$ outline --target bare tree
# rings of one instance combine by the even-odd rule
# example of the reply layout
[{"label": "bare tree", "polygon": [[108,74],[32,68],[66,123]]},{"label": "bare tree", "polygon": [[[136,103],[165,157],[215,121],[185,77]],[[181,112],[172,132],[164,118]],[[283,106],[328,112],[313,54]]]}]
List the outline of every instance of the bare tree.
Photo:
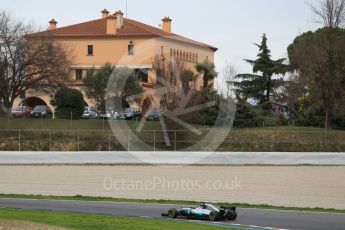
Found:
[{"label": "bare tree", "polygon": [[223,76],[222,80],[220,84],[220,90],[225,93],[225,95],[228,99],[230,96],[234,96],[232,95],[233,91],[233,83],[237,75],[237,71],[234,65],[233,66],[230,62],[226,62],[226,64],[223,70]]},{"label": "bare tree", "polygon": [[310,4],[309,4],[311,8],[315,15],[319,18],[316,22],[323,24],[324,27],[331,28],[336,28],[341,26],[344,25],[345,19],[345,0],[321,0],[323,1],[319,1],[319,5],[318,6]]},{"label": "bare tree", "polygon": [[[317,6],[309,4],[313,12],[318,18],[318,23],[322,24],[324,28],[312,33],[306,33],[296,38],[294,42],[289,48],[289,57],[292,69],[297,70],[298,76],[295,80],[306,85],[304,89],[308,91],[307,95],[313,95],[315,102],[322,102],[325,113],[325,128],[332,127],[338,110],[337,106],[339,100],[343,94],[342,80],[344,71],[344,33],[339,27],[345,24],[345,0],[321,0]],[[300,93],[304,91],[299,90]]]},{"label": "bare tree", "polygon": [[329,126],[332,126],[332,121],[334,114],[333,115],[335,108],[334,108],[337,95],[336,91],[337,77],[337,72],[339,72],[339,66],[337,65],[336,54],[338,49],[337,44],[336,37],[337,29],[342,26],[345,22],[345,0],[319,0],[319,6],[311,5],[311,8],[315,15],[320,18],[319,22],[322,23],[326,30],[327,34],[327,42],[326,46],[320,47],[326,50],[327,65],[319,65],[320,85],[321,91],[325,106],[326,110],[325,119],[325,126],[326,130]]},{"label": "bare tree", "polygon": [[181,76],[186,69],[185,65],[186,64],[178,60],[173,59],[169,60],[162,60],[160,56],[155,56],[153,63],[153,67],[156,71],[157,75],[157,83],[156,87],[163,89],[162,96],[160,104],[161,109],[165,111],[173,111],[179,107],[182,99],[185,92],[183,90]]},{"label": "bare tree", "polygon": [[0,14],[0,74],[0,95],[9,114],[16,98],[17,98],[29,91],[53,92],[58,88],[65,83],[68,73],[72,55],[62,44],[55,42],[49,35],[45,36],[35,36],[32,32],[31,26],[15,20],[7,13],[3,11]]}]

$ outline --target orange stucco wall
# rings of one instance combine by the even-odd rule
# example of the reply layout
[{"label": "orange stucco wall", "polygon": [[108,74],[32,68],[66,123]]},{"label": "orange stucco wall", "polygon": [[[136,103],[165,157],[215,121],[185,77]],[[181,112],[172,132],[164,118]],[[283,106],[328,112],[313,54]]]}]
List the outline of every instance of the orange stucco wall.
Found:
[{"label": "orange stucco wall", "polygon": [[[163,55],[170,58],[171,49],[181,52],[196,54],[198,58],[197,61],[201,62],[208,58],[212,63],[214,60],[214,51],[206,47],[197,46],[171,40],[172,39],[164,38],[136,39],[126,38],[128,39],[81,39],[59,40],[61,42],[74,52],[74,63],[71,69],[70,79],[75,81],[75,69],[79,69],[98,68],[102,66],[107,62],[111,63],[118,66],[124,66],[136,68],[146,68],[150,69],[152,65],[152,60],[155,55],[161,55],[163,50]],[[196,58],[195,61],[186,61],[186,67],[195,72]],[[134,46],[134,55],[128,55],[128,45],[132,42]],[[87,49],[88,45],[93,45],[94,55],[90,56],[87,53]],[[196,80],[196,89],[199,89],[202,85],[202,77]],[[155,82],[153,75],[150,75],[150,84]]]},{"label": "orange stucco wall", "polygon": [[[55,41],[61,43],[68,48],[72,52],[73,62],[70,73],[71,87],[76,87],[82,90],[80,86],[81,81],[76,81],[76,69],[84,69],[84,77],[87,69],[95,68],[99,68],[108,62],[117,66],[125,66],[131,68],[144,68],[149,69],[149,83],[155,84],[155,74],[152,68],[153,57],[157,55],[162,55],[162,51],[165,57],[170,57],[171,53],[171,49],[189,53],[197,54],[198,58],[198,62],[203,62],[207,57],[212,63],[214,60],[214,51],[208,48],[171,40],[167,38],[128,38],[118,39],[83,38],[79,39],[60,39]],[[185,60],[186,66],[193,71],[196,72],[195,67],[196,61]],[[199,77],[195,82],[195,89],[200,89],[202,86],[202,77]],[[134,46],[134,55],[128,55],[128,46],[131,41]],[[88,45],[93,45],[93,55],[88,55]],[[40,97],[45,99],[46,103],[49,104],[48,95],[39,95]],[[91,100],[85,98],[86,102],[91,106],[94,106]],[[35,94],[31,95],[29,92],[27,96],[35,96]],[[19,99],[15,102],[18,103]]]}]

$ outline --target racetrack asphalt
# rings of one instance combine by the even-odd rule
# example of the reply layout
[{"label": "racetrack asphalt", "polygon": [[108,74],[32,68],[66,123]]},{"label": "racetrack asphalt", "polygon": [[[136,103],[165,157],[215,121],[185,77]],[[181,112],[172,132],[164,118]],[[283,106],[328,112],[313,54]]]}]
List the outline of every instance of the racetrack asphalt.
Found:
[{"label": "racetrack asphalt", "polygon": [[[225,226],[238,226],[247,229],[286,229],[319,230],[327,230],[325,229],[340,230],[345,229],[345,214],[313,212],[269,210],[240,208],[238,210],[238,219],[234,221],[223,221],[215,223],[211,223],[205,220],[201,223]],[[6,208],[30,210],[40,210],[51,211],[70,212],[88,214],[110,215],[134,217],[157,218],[163,218],[160,213],[165,213],[171,208],[180,208],[181,206],[161,204],[118,203],[112,202],[75,201],[47,200],[16,199],[0,199],[0,208]]]}]

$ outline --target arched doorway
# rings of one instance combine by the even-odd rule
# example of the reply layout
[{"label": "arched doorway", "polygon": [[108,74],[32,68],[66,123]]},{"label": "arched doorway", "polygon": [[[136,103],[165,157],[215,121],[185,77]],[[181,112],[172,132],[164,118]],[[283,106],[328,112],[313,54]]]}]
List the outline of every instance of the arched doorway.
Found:
[{"label": "arched doorway", "polygon": [[45,101],[38,97],[29,97],[25,99],[20,103],[20,105],[25,106],[27,106],[31,108],[35,108],[36,106],[43,105],[47,106],[47,103]]}]

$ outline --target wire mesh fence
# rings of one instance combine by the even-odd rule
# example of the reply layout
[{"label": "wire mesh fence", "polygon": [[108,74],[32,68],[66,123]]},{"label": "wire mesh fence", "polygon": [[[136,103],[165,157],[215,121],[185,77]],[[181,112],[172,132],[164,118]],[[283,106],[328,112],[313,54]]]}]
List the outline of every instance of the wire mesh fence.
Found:
[{"label": "wire mesh fence", "polygon": [[[2,129],[0,132],[0,151],[129,151],[134,150],[157,151],[180,151],[197,144],[207,133],[209,129],[202,130],[202,135],[198,135],[186,130],[171,130],[166,131],[158,130],[144,130],[140,132],[133,130],[119,130],[114,133],[110,130],[28,130]],[[317,152],[326,151],[345,152],[345,131],[330,131],[326,132],[318,131],[264,131],[260,130],[254,131],[230,131],[222,144],[218,147],[217,151],[242,151],[246,152],[255,151]],[[145,149],[138,149],[143,143],[145,144]]]}]

